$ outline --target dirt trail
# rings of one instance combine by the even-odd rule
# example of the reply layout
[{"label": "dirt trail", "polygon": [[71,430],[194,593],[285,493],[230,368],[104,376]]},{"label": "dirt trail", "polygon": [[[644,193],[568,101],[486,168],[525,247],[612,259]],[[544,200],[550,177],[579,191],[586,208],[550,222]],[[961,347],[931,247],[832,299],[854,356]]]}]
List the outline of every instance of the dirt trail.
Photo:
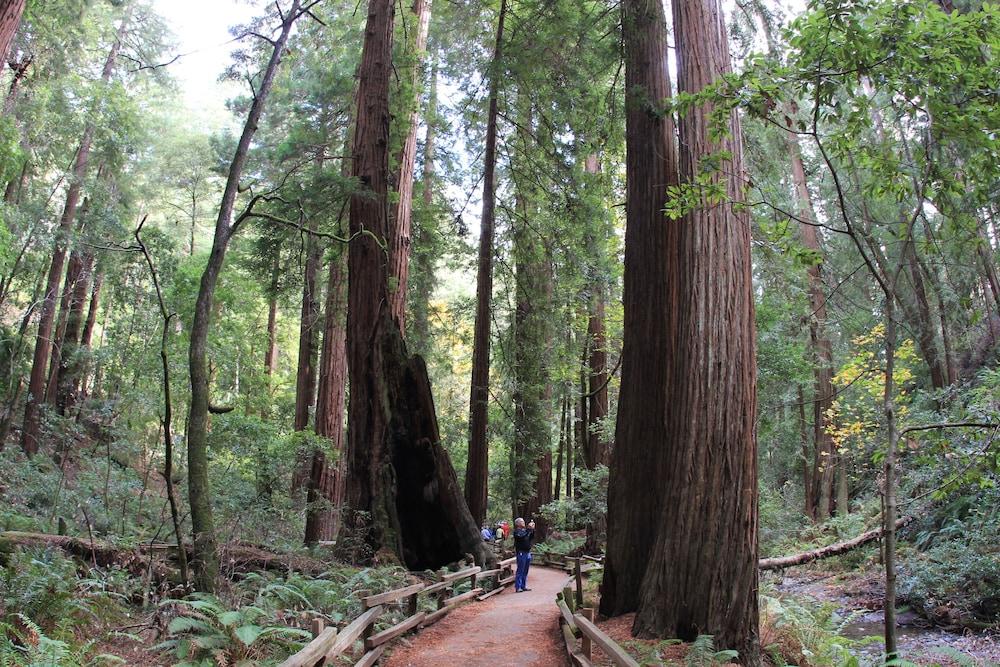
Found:
[{"label": "dirt trail", "polygon": [[529,571],[527,592],[515,593],[512,588],[482,602],[471,602],[452,612],[440,621],[407,640],[401,641],[386,662],[386,667],[436,667],[444,665],[471,667],[561,667],[567,663],[557,620],[559,613],[554,597],[569,580],[564,572],[533,566]]}]

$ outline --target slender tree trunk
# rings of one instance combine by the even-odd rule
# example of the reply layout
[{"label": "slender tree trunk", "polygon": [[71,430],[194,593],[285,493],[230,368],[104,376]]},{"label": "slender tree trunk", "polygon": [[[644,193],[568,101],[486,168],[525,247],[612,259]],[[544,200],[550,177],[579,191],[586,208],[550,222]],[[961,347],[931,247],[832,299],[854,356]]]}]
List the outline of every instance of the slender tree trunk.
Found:
[{"label": "slender tree trunk", "polygon": [[233,213],[242,173],[248,157],[250,146],[272,86],[291,29],[300,12],[300,0],[293,0],[285,13],[280,34],[274,43],[272,51],[243,128],[229,171],[215,227],[211,252],[201,278],[190,335],[189,366],[191,397],[187,428],[189,501],[193,535],[193,565],[195,586],[202,591],[214,591],[219,565],[211,503],[207,449],[207,435],[210,400],[210,375],[207,364],[207,345],[215,291],[230,240],[234,232]]},{"label": "slender tree trunk", "polygon": [[405,331],[406,308],[410,262],[413,201],[413,191],[422,68],[426,48],[431,11],[431,0],[413,0],[411,11],[416,28],[409,61],[412,66],[407,104],[408,118],[407,131],[397,158],[398,171],[395,180],[398,199],[394,211],[394,233],[390,250],[392,262],[389,273],[394,280],[394,288],[390,291],[392,312]]},{"label": "slender tree trunk", "polygon": [[84,254],[79,275],[73,284],[69,297],[66,325],[60,348],[56,387],[56,397],[55,404],[60,415],[69,415],[76,402],[76,392],[80,371],[80,348],[79,343],[84,322],[84,308],[87,303],[94,263],[94,255],[89,251]]},{"label": "slender tree trunk", "polygon": [[280,254],[277,247],[274,251],[271,280],[268,297],[267,346],[265,352],[264,367],[270,385],[277,368],[278,349],[277,340],[278,292],[280,276]]},{"label": "slender tree trunk", "polygon": [[804,497],[804,513],[815,521],[816,506],[814,502],[814,491],[812,462],[813,458],[810,454],[810,440],[805,411],[805,401],[803,388],[800,383],[797,388],[798,408],[798,417],[800,434]]},{"label": "slender tree trunk", "polygon": [[[712,635],[717,646],[736,649],[743,665],[760,665],[757,583],[758,570],[757,525],[756,366],[749,213],[743,203],[742,135],[738,115],[731,111],[727,135],[717,141],[712,139],[713,111],[708,104],[688,110],[679,123],[681,181],[692,184],[702,175],[703,159],[724,150],[733,158],[711,177],[724,187],[729,201],[720,205],[703,201],[677,221],[666,223],[678,230],[678,284],[672,298],[678,318],[669,388],[673,407],[668,417],[670,439],[658,482],[664,492],[656,540],[643,583],[640,603],[633,630],[640,635],[694,640],[700,634]],[[688,0],[673,3],[673,25],[678,58],[678,90],[695,95],[730,71],[727,33],[719,0]]]},{"label": "slender tree trunk", "polygon": [[[306,258],[304,270],[296,380],[296,386],[293,429],[297,431],[305,431],[309,425],[310,412],[314,405],[316,394],[317,339],[319,332],[320,313],[317,289],[317,276],[321,259],[319,243],[314,235],[306,234]],[[313,456],[311,451],[300,451],[293,477],[291,490],[294,496],[307,483],[312,474]]]},{"label": "slender tree trunk", "polygon": [[897,506],[895,484],[896,455],[899,441],[898,427],[896,421],[894,374],[894,369],[896,346],[896,330],[894,294],[887,294],[885,302],[885,361],[883,407],[888,435],[888,447],[884,461],[884,483],[883,546],[886,589],[884,607],[885,653],[887,661],[897,658],[896,625],[896,574],[895,567]]},{"label": "slender tree trunk", "polygon": [[398,322],[391,314],[389,304],[389,258],[383,250],[394,232],[389,228],[388,181],[389,102],[394,2],[390,0],[370,0],[365,37],[358,74],[358,109],[352,174],[367,190],[351,195],[350,223],[353,240],[348,246],[348,319],[347,348],[350,389],[347,451],[346,502],[352,513],[346,517],[354,540],[338,540],[339,555],[358,561],[402,561],[411,569],[436,568],[469,553],[480,563],[494,563],[496,558],[483,541],[461,493],[456,475],[440,439],[426,366],[421,358],[408,356]]},{"label": "slender tree trunk", "polygon": [[797,136],[788,134],[787,142],[800,219],[800,237],[804,247],[816,254],[817,262],[807,267],[810,305],[809,330],[814,359],[813,438],[815,443],[812,475],[814,490],[810,502],[816,504],[809,514],[821,522],[830,516],[833,494],[835,463],[838,456],[828,425],[828,415],[834,399],[832,345],[826,330],[827,312],[822,260],[824,256],[815,225],[817,219],[808,186]]},{"label": "slender tree trunk", "polygon": [[13,368],[23,348],[25,337],[32,315],[36,311],[46,273],[42,272],[38,277],[32,294],[32,298],[21,319],[16,337],[8,349],[5,349],[0,372],[0,379],[6,386],[8,399],[0,421],[0,451],[4,448],[23,388],[23,380],[20,376],[14,381]]},{"label": "slender tree trunk", "polygon": [[567,423],[567,401],[565,395],[560,398],[560,411],[559,434],[556,464],[556,475],[553,496],[554,501],[560,500],[561,490],[563,460],[566,447]]},{"label": "slender tree trunk", "polygon": [[477,526],[486,520],[488,495],[488,452],[487,431],[489,396],[490,348],[490,327],[493,278],[492,274],[495,209],[495,179],[498,109],[498,93],[501,74],[504,24],[508,5],[507,0],[501,0],[490,77],[489,106],[486,135],[483,201],[478,261],[476,314],[474,330],[470,409],[470,437],[465,482],[465,497]]},{"label": "slender tree trunk", "polygon": [[669,403],[667,392],[670,362],[668,344],[673,324],[670,294],[675,287],[669,276],[673,261],[669,254],[668,236],[672,228],[664,217],[667,186],[678,182],[672,115],[651,112],[649,106],[671,96],[666,21],[661,3],[653,0],[625,0],[621,1],[626,83],[626,216],[624,286],[624,317],[621,383],[614,449],[611,460],[608,496],[608,534],[606,567],[602,588],[600,613],[609,617],[637,610],[643,577],[656,537],[649,524],[661,514],[662,494],[650,491],[662,488],[661,465],[665,443],[669,441],[665,415]]},{"label": "slender tree trunk", "polygon": [[86,398],[89,376],[93,368],[93,362],[92,345],[93,335],[96,325],[97,313],[100,306],[100,297],[104,280],[104,270],[98,270],[93,282],[87,316],[80,341],[80,356],[86,360],[86,368],[81,370],[75,380],[73,395],[77,397],[76,402],[81,404]]},{"label": "slender tree trunk", "polygon": [[[346,265],[347,251],[343,250],[330,262],[325,314],[315,425],[316,434],[328,439],[334,458],[329,460],[325,453],[317,449],[313,455],[307,498],[305,541],[307,545],[323,540],[334,540],[339,527],[340,509],[343,502],[343,483],[344,461],[343,453],[344,435],[343,425],[347,376],[346,339]],[[319,502],[327,504],[329,508],[318,507]]]},{"label": "slender tree trunk", "polygon": [[0,0],[0,63],[6,62],[12,39],[18,28],[26,4],[26,0]]},{"label": "slender tree trunk", "polygon": [[[49,268],[44,299],[42,303],[29,383],[22,433],[22,448],[29,457],[37,453],[39,447],[40,427],[40,407],[45,401],[45,390],[46,374],[50,356],[54,321],[59,297],[59,289],[72,228],[86,175],[95,129],[91,120],[86,125],[76,154],[65,202],[56,233],[56,240]],[[102,84],[107,84],[113,73],[122,41],[131,18],[132,5],[129,4],[105,62],[101,77]]]},{"label": "slender tree trunk", "polygon": [[430,332],[430,318],[431,300],[435,283],[434,276],[436,259],[435,244],[431,228],[435,175],[435,130],[437,122],[437,91],[438,71],[436,61],[432,66],[428,104],[426,112],[426,129],[422,178],[423,220],[415,226],[413,259],[416,270],[417,279],[412,287],[411,310],[413,315],[410,340],[416,353],[426,355],[431,347]]}]

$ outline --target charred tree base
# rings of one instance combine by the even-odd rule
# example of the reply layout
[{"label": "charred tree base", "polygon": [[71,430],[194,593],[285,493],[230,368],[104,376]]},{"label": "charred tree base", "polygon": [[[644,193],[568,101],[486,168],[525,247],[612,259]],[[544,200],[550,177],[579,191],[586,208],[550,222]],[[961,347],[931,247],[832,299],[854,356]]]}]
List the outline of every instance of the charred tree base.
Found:
[{"label": "charred tree base", "polygon": [[[369,462],[372,483],[372,507],[351,507],[354,512],[341,532],[341,541],[349,545],[360,538],[367,542],[368,553],[384,562],[392,555],[411,570],[436,569],[471,555],[477,564],[492,564],[497,558],[483,541],[470,512],[449,457],[441,444],[432,393],[425,363],[421,357],[409,355],[395,320],[385,309],[380,315],[373,348],[375,379],[369,393],[384,411],[385,423],[384,442],[371,442],[371,451],[379,454]],[[353,528],[367,531],[365,535],[346,535]]]}]

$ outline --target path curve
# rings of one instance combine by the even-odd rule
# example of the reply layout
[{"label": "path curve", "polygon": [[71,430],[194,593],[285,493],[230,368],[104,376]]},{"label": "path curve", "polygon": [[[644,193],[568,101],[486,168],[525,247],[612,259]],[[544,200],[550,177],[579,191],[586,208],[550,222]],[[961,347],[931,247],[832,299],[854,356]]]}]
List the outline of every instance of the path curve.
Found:
[{"label": "path curve", "polygon": [[385,663],[386,667],[563,667],[567,662],[558,622],[559,610],[555,603],[555,596],[569,580],[565,572],[539,567],[531,567],[528,578],[529,592],[515,593],[512,588],[482,602],[471,602],[451,612],[435,624],[398,643]]}]

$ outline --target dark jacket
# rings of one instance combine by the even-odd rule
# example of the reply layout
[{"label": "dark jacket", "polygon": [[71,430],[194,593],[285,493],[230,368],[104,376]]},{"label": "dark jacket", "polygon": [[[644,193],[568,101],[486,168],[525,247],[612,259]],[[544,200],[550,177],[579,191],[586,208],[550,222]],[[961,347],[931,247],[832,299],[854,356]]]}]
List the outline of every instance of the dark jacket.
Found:
[{"label": "dark jacket", "polygon": [[534,538],[534,530],[526,528],[516,528],[513,533],[514,537],[515,549],[518,552],[530,552]]}]

